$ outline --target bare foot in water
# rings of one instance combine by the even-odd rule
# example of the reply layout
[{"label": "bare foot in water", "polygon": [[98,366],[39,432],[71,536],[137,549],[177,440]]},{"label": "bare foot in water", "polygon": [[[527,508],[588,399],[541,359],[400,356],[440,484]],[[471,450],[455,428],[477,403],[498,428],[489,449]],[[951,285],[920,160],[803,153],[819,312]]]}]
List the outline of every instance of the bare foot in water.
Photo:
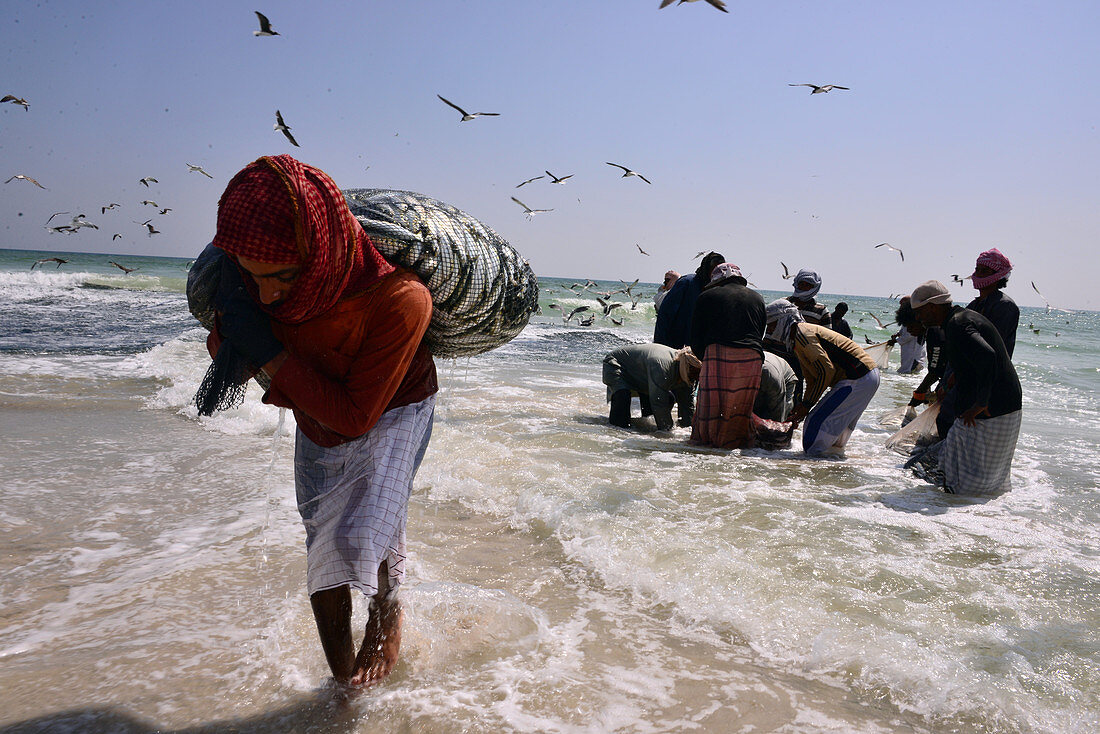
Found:
[{"label": "bare foot in water", "polygon": [[350,685],[368,687],[380,681],[390,674],[398,658],[404,613],[401,603],[397,599],[379,604],[371,613],[367,623],[363,643],[355,662],[355,671],[350,681]]}]

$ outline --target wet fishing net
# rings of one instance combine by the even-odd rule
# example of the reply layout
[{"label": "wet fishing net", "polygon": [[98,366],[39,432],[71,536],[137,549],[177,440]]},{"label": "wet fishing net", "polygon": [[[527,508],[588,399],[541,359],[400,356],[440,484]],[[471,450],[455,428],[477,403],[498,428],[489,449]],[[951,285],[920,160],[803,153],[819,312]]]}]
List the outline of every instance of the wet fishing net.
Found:
[{"label": "wet fishing net", "polygon": [[[424,338],[433,356],[454,358],[480,354],[505,344],[521,332],[537,308],[538,284],[530,265],[495,231],[461,210],[421,194],[383,189],[349,189],[344,192],[350,208],[387,262],[413,270],[426,284],[433,298],[433,318]],[[214,329],[214,297],[219,285],[222,251],[209,244],[194,262],[188,273],[187,295],[190,312],[208,330]],[[256,379],[267,389],[266,378],[262,373]]]},{"label": "wet fishing net", "polygon": [[880,343],[862,346],[864,352],[876,362],[876,366],[881,370],[887,369],[889,364],[889,355],[893,345],[887,342]]},{"label": "wet fishing net", "polygon": [[537,308],[538,290],[537,279],[529,265],[500,235],[473,217],[450,205],[417,193],[382,189],[346,189],[344,194],[350,209],[386,260],[414,271],[427,286],[433,298],[433,317],[425,338],[432,355],[443,357],[460,357],[477,355],[505,344],[522,331]]}]

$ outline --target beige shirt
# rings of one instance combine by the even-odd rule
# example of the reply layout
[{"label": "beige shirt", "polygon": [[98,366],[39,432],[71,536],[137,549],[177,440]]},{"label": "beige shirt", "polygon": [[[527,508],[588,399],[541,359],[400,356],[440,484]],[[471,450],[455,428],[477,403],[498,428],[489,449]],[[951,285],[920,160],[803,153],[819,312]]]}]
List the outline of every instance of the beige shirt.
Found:
[{"label": "beige shirt", "polygon": [[825,327],[807,323],[797,323],[792,326],[792,351],[800,363],[805,383],[805,393],[802,401],[807,409],[813,406],[825,391],[843,379],[858,379],[877,367],[875,361],[855,342]]}]

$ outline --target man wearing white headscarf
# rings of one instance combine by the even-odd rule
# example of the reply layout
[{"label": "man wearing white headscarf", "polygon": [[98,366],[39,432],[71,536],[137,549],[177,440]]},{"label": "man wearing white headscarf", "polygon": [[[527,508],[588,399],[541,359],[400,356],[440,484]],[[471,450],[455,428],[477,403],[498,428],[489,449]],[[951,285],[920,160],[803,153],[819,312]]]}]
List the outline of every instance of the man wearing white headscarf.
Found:
[{"label": "man wearing white headscarf", "polygon": [[802,315],[804,321],[830,328],[831,324],[831,313],[824,304],[816,302],[815,297],[821,289],[822,281],[819,275],[814,271],[807,269],[803,269],[798,272],[793,281],[794,292],[786,299],[796,305]]}]

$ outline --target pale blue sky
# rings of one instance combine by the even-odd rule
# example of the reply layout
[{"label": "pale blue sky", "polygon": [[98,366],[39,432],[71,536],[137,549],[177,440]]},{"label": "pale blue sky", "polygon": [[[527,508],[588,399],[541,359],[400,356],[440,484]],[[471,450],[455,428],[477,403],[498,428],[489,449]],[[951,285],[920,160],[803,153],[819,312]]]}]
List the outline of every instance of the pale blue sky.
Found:
[{"label": "pale blue sky", "polygon": [[[287,152],[330,173],[339,185],[412,189],[457,205],[499,231],[545,276],[657,281],[670,266],[688,273],[699,250],[719,250],[765,289],[787,289],[779,263],[819,270],[827,293],[878,295],[909,291],[923,280],[969,274],[977,253],[995,245],[1016,265],[1008,292],[1024,305],[1043,305],[1030,280],[1057,306],[1100,309],[1091,267],[1100,238],[1100,99],[1098,95],[1100,2],[775,2],[728,0],[728,15],[700,2],[658,9],[658,0],[479,1],[367,0],[355,3],[223,2],[8,3],[0,23],[4,93],[27,98],[31,108],[0,105],[0,181],[20,172],[40,180],[47,192],[19,180],[0,186],[0,247],[192,256],[213,236],[217,200],[231,174],[260,155]],[[86,213],[101,229],[50,235],[42,226],[52,212]],[[470,110],[502,113],[465,122],[435,97],[439,94]],[[515,184],[545,171],[574,176],[564,187],[538,180],[516,191]],[[271,128],[279,108],[302,147],[294,148]],[[254,9],[266,13],[280,36],[256,39]],[[654,182],[621,177],[606,161],[626,164]],[[527,221],[512,195],[533,207],[555,210]],[[851,87],[812,96],[802,82]],[[875,247],[881,241],[904,249],[907,261]],[[152,217],[161,234],[149,238],[138,223]],[[950,283],[957,300],[969,300],[973,288]],[[202,165],[215,179],[188,172],[186,162]],[[174,210],[159,217],[143,198]],[[145,175],[161,181],[148,189],[137,183]],[[112,201],[123,205],[102,215],[99,208]]]}]

